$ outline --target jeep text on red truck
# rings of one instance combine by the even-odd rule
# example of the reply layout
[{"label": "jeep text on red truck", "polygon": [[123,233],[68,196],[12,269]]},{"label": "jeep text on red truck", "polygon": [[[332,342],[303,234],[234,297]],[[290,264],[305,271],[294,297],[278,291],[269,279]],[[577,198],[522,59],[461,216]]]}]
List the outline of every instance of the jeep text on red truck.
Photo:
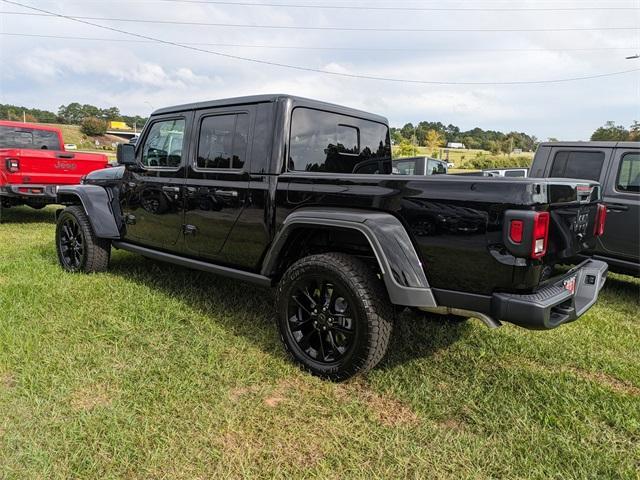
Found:
[{"label": "jeep text on red truck", "polygon": [[58,186],[78,184],[83,176],[97,169],[108,167],[108,158],[102,154],[93,154],[65,151],[61,130],[51,126],[5,121],[0,121],[0,204],[4,208],[25,204],[35,208],[40,208],[56,201],[56,190]]},{"label": "jeep text on red truck", "polygon": [[386,119],[366,112],[288,95],[264,95],[177,106],[154,112],[135,146],[123,143],[118,150],[119,167],[89,174],[80,186],[59,188],[59,202],[68,206],[57,214],[56,246],[61,267],[69,271],[97,272],[107,270],[112,246],[149,257],[266,286],[277,286],[277,323],[284,346],[294,359],[313,374],[339,381],[374,367],[383,357],[389,343],[395,308],[411,307],[432,312],[479,318],[491,327],[505,321],[530,329],[551,329],[575,320],[594,304],[605,281],[607,264],[590,259],[568,271],[555,271],[555,265],[594,245],[604,219],[599,183],[590,180],[467,177],[450,175],[393,175],[389,129]]}]

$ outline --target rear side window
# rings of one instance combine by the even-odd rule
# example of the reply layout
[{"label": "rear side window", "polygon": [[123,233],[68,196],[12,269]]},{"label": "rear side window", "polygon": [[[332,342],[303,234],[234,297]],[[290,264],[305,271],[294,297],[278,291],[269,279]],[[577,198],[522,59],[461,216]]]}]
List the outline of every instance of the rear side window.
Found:
[{"label": "rear side window", "polygon": [[621,192],[640,193],[640,153],[632,153],[623,155],[616,183],[616,189]]},{"label": "rear side window", "polygon": [[555,156],[550,174],[551,177],[583,179],[598,181],[600,178],[605,156],[604,152],[578,151],[559,151]]},{"label": "rear side window", "polygon": [[60,150],[61,147],[57,133],[51,131],[28,128],[0,126],[0,148],[44,149],[53,150]]},{"label": "rear side window", "polygon": [[447,170],[445,164],[445,163],[437,161],[432,159],[428,159],[427,164],[427,175],[447,174]]},{"label": "rear side window", "polygon": [[415,170],[417,169],[417,162],[416,158],[411,160],[402,160],[393,162],[394,173],[402,175],[413,175],[419,173]]},{"label": "rear side window", "polygon": [[[290,138],[290,149],[287,170],[294,171],[344,173],[361,173],[375,171],[382,173],[391,173],[391,148],[388,128],[385,124],[344,115],[299,107],[293,110]],[[373,160],[380,161],[382,166],[371,167]]]},{"label": "rear side window", "polygon": [[173,119],[160,121],[153,123],[147,136],[142,151],[142,156],[141,161],[143,166],[153,168],[177,168],[181,163],[184,139],[185,123],[185,119]]},{"label": "rear side window", "polygon": [[219,115],[206,117],[202,120],[198,146],[197,167],[201,169],[240,169],[245,165],[249,131],[249,115],[245,113]]}]

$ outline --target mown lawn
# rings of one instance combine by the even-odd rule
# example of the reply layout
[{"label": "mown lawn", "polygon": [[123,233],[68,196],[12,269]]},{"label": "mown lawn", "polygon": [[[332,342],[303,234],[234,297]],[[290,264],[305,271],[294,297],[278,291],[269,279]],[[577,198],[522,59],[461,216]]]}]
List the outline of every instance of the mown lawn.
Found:
[{"label": "mown lawn", "polygon": [[271,293],[240,283],[151,261],[123,252],[114,252],[111,272],[92,276],[65,274],[57,266],[53,242],[53,210],[12,209],[3,211],[0,227],[0,478],[350,478],[640,478],[640,281],[612,275],[597,305],[582,320],[552,332],[530,332],[509,326],[491,332],[477,321],[449,325],[405,314],[399,320],[391,350],[383,364],[365,378],[340,385],[323,382],[302,373],[286,359],[274,328]]}]

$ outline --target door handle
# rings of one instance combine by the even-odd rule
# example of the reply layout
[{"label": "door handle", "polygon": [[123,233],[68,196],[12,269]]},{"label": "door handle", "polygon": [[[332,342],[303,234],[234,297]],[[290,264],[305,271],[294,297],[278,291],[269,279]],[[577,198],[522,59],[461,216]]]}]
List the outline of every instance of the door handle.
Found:
[{"label": "door handle", "polygon": [[607,209],[608,211],[619,212],[626,211],[629,209],[628,205],[620,204],[607,204]]},{"label": "door handle", "polygon": [[180,187],[166,186],[162,186],[162,191],[166,193],[177,194],[180,192]]},{"label": "door handle", "polygon": [[56,158],[71,159],[75,158],[75,154],[69,153],[58,153],[57,155],[56,153]]},{"label": "door handle", "polygon": [[238,197],[238,191],[230,190],[214,190],[214,195],[216,196],[234,198]]}]

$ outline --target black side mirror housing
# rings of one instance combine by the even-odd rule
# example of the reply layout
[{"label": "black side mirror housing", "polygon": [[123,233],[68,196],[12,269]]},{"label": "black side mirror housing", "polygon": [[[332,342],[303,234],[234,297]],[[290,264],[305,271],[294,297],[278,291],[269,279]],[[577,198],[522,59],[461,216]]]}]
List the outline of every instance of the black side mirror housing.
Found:
[{"label": "black side mirror housing", "polygon": [[135,154],[135,145],[126,143],[121,143],[117,145],[116,157],[118,165],[131,166],[136,165]]}]

